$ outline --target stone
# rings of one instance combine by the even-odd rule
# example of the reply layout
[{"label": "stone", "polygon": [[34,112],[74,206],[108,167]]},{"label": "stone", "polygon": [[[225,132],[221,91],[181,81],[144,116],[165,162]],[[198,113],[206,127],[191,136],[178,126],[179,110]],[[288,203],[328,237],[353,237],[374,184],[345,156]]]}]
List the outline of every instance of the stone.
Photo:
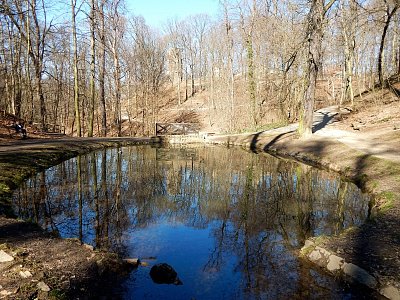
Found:
[{"label": "stone", "polygon": [[27,278],[32,277],[32,273],[31,272],[27,270],[28,271],[20,271],[19,273],[22,278]]},{"label": "stone", "polygon": [[12,291],[3,290],[1,292],[0,290],[0,295],[3,296],[8,296],[14,293],[10,292]]},{"label": "stone", "polygon": [[342,266],[344,263],[344,259],[335,255],[330,255],[328,261],[327,269],[330,271],[335,271],[340,270]]},{"label": "stone", "polygon": [[304,246],[304,248],[306,248],[314,246],[316,244],[314,242],[310,240],[306,240]]},{"label": "stone", "polygon": [[343,272],[347,275],[351,277],[360,283],[365,285],[371,288],[375,288],[377,285],[377,280],[365,270],[351,263],[344,263],[343,268]]},{"label": "stone", "polygon": [[127,258],[122,260],[124,261],[135,267],[139,266],[141,262],[140,261],[138,258]]},{"label": "stone", "polygon": [[395,287],[390,285],[383,288],[379,291],[381,295],[382,295],[391,300],[400,300],[400,290]]},{"label": "stone", "polygon": [[42,281],[40,281],[37,285],[37,287],[41,290],[45,292],[49,292],[50,290],[50,288],[47,284]]},{"label": "stone", "polygon": [[331,254],[331,253],[323,248],[322,248],[318,246],[314,249],[318,250],[325,259],[328,260],[328,259]]},{"label": "stone", "polygon": [[83,247],[91,251],[94,251],[94,247],[91,245],[87,244],[83,244]]},{"label": "stone", "polygon": [[322,257],[321,253],[317,250],[313,250],[308,256],[309,259],[314,262],[319,262],[319,261]]},{"label": "stone", "polygon": [[14,258],[2,250],[0,250],[0,263],[13,261],[14,259]]},{"label": "stone", "polygon": [[169,284],[182,285],[182,281],[178,278],[177,273],[171,266],[165,263],[161,263],[153,266],[150,271],[150,275],[153,281],[154,282],[160,284]]}]

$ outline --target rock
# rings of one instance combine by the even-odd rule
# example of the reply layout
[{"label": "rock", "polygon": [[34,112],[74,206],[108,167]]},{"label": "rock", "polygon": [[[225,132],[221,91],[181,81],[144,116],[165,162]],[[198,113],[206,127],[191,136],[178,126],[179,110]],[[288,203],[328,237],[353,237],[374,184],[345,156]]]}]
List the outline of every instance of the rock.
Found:
[{"label": "rock", "polygon": [[97,268],[97,272],[99,276],[102,276],[106,274],[112,274],[121,275],[129,273],[133,269],[133,265],[125,261],[117,256],[115,255],[111,254],[109,255],[105,255],[100,259],[96,261]]},{"label": "rock", "polygon": [[309,259],[313,262],[318,262],[322,257],[321,253],[317,250],[313,250],[308,256]]},{"label": "rock", "polygon": [[13,292],[5,290],[1,290],[3,291],[0,291],[0,296],[8,296],[12,294],[13,294]]},{"label": "rock", "polygon": [[330,271],[333,271],[340,270],[342,266],[344,263],[344,259],[335,255],[330,255],[328,261],[327,269]]},{"label": "rock", "polygon": [[50,291],[50,287],[45,283],[42,281],[40,281],[37,285],[37,286],[41,291],[48,292]]},{"label": "rock", "polygon": [[83,244],[83,247],[91,251],[95,250],[93,249],[95,248],[91,245],[87,244]]},{"label": "rock", "polygon": [[400,130],[400,123],[396,124],[394,124],[394,130]]},{"label": "rock", "polygon": [[0,263],[13,261],[14,259],[14,258],[2,250],[0,250]]},{"label": "rock", "polygon": [[382,295],[391,300],[400,300],[400,290],[395,287],[390,285],[383,288],[379,291],[381,295]]},{"label": "rock", "polygon": [[181,285],[182,283],[180,279],[178,278],[177,273],[171,266],[165,263],[161,263],[153,266],[150,271],[150,275],[152,279],[155,283],[162,284],[170,284]]},{"label": "rock", "polygon": [[314,242],[310,240],[306,240],[304,246],[304,248],[307,248],[315,245],[315,243]]},{"label": "rock", "polygon": [[361,283],[371,288],[375,288],[377,286],[377,282],[375,278],[366,271],[363,269],[351,263],[344,263],[343,268],[343,272],[347,275],[351,277],[360,283]]},{"label": "rock", "polygon": [[331,253],[323,248],[322,248],[318,246],[314,249],[318,250],[325,259],[328,260],[328,259],[331,254]]},{"label": "rock", "polygon": [[331,254],[330,252],[318,246],[308,255],[309,260],[313,262],[322,267],[326,267],[329,257]]},{"label": "rock", "polygon": [[353,130],[357,130],[359,131],[364,125],[363,123],[359,122],[357,123],[352,123],[351,126],[353,129]]},{"label": "rock", "polygon": [[20,271],[19,274],[22,278],[27,278],[32,277],[32,273],[31,272],[27,270],[28,271]]},{"label": "rock", "polygon": [[138,267],[141,263],[139,259],[137,258],[127,258],[122,260],[124,261],[135,267]]}]

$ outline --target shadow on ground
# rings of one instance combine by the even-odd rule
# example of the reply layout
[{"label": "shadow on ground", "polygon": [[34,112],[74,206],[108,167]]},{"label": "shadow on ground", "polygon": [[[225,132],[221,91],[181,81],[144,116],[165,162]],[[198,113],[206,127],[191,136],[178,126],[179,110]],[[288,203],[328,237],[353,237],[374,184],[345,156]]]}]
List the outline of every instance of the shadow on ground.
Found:
[{"label": "shadow on ground", "polygon": [[[374,191],[375,199],[380,202],[385,201],[383,210],[367,219],[364,224],[355,230],[349,231],[345,234],[331,238],[324,244],[328,249],[332,249],[344,257],[347,262],[351,262],[363,268],[373,275],[378,275],[383,282],[390,281],[400,283],[400,260],[399,256],[400,250],[400,187],[399,183],[400,173],[400,164],[393,161],[378,158],[369,154],[365,154],[354,149],[348,148],[342,144],[334,141],[323,139],[311,139],[306,142],[299,140],[286,143],[280,143],[287,133],[281,134],[273,138],[265,138],[259,132],[253,136],[251,143],[251,150],[257,153],[260,147],[264,152],[292,157],[308,164],[332,168],[331,162],[338,167],[338,171],[349,178],[365,191]],[[377,155],[388,152],[386,150],[373,153]],[[370,204],[370,213],[372,208],[374,203]]]}]

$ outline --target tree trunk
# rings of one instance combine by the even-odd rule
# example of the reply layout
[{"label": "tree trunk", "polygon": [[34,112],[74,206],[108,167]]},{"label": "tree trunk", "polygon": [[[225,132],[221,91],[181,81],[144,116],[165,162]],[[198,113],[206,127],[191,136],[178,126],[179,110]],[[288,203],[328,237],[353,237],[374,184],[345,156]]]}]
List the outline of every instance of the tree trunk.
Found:
[{"label": "tree trunk", "polygon": [[[355,19],[357,14],[357,4],[354,0],[350,0],[350,6],[347,15],[342,3],[341,1],[341,8],[342,14],[341,19],[342,35],[344,42],[344,57],[345,61],[344,66],[343,82],[344,90],[343,96],[341,99],[340,105],[342,105],[342,99],[346,101],[346,100],[350,99],[351,103],[351,106],[354,106],[353,78],[354,58],[355,45],[356,23]],[[345,19],[345,13],[347,16]]]},{"label": "tree trunk", "polygon": [[323,22],[325,14],[336,0],[331,0],[328,4],[324,5],[324,0],[313,0],[311,6],[307,19],[308,22],[307,27],[307,43],[308,47],[306,76],[304,97],[303,102],[303,115],[299,127],[299,132],[302,137],[307,137],[312,135],[313,116],[315,100],[316,81],[321,63],[322,56],[323,26]]},{"label": "tree trunk", "polygon": [[90,26],[91,34],[91,54],[90,71],[91,75],[90,82],[90,101],[91,103],[89,115],[89,122],[88,135],[89,137],[93,137],[94,122],[95,102],[95,65],[96,61],[95,54],[95,46],[96,48],[95,39],[95,0],[91,0]]},{"label": "tree trunk", "polygon": [[249,34],[246,39],[247,55],[248,78],[248,86],[250,98],[251,110],[251,117],[254,129],[256,128],[258,123],[258,119],[256,106],[256,84],[254,76],[255,69],[254,64],[254,55],[252,39],[251,34]]},{"label": "tree trunk", "polygon": [[106,110],[105,87],[105,78],[106,56],[106,47],[105,42],[106,44],[105,33],[105,15],[104,8],[106,0],[101,0],[100,9],[100,38],[101,50],[99,79],[100,91],[100,104],[102,120],[102,136],[107,137],[107,118]]},{"label": "tree trunk", "polygon": [[120,71],[120,67],[118,51],[118,26],[117,28],[118,20],[118,14],[117,9],[118,1],[115,7],[114,6],[115,12],[114,18],[117,18],[113,21],[115,22],[113,30],[113,51],[114,69],[115,91],[115,110],[114,121],[117,127],[117,135],[120,137],[122,133],[121,122],[121,88]]},{"label": "tree trunk", "polygon": [[76,21],[75,8],[76,4],[76,0],[71,0],[72,25],[73,35],[73,44],[74,66],[74,101],[75,117],[75,121],[77,133],[77,136],[81,137],[82,135],[81,129],[80,110],[79,92],[78,75],[78,56],[77,41],[76,24],[75,19]]},{"label": "tree trunk", "polygon": [[387,5],[386,14],[386,18],[384,27],[382,33],[379,51],[378,60],[378,77],[381,87],[384,87],[384,83],[383,64],[383,58],[384,52],[385,40],[390,23],[392,18],[396,12],[400,5],[400,4],[395,4],[395,5],[391,11],[390,8],[388,4]]}]

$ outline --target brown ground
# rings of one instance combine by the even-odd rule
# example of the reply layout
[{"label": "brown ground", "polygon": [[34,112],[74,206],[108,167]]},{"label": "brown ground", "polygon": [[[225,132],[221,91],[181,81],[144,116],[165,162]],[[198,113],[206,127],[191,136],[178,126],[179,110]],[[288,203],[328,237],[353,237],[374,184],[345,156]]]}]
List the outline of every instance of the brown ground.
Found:
[{"label": "brown ground", "polygon": [[[121,278],[130,268],[123,264],[115,255],[91,250],[89,246],[81,245],[79,241],[74,239],[61,239],[44,232],[34,224],[7,218],[0,217],[0,228],[2,233],[0,237],[0,249],[13,256],[15,260],[7,263],[0,263],[0,279],[1,291],[0,298],[15,299],[71,299],[75,298],[86,299],[95,299],[99,295],[113,295],[109,292],[116,281],[116,274]],[[43,282],[50,288],[50,292],[42,291],[38,286],[39,282]],[[27,271],[33,275],[26,278],[20,274]]]},{"label": "brown ground", "polygon": [[[334,118],[339,121],[326,126],[308,140],[298,140],[296,132],[274,131],[213,138],[213,142],[227,142],[244,145],[255,151],[268,151],[334,170],[352,179],[376,196],[376,205],[372,211],[374,217],[360,228],[351,229],[339,236],[324,241],[323,246],[337,253],[349,262],[353,262],[377,276],[383,283],[390,282],[400,288],[400,121],[400,101],[387,91],[382,91],[372,96],[366,95],[356,103],[355,108],[351,113]],[[7,298],[26,299],[38,297],[42,299],[64,296],[68,299],[78,295],[90,295],[95,291],[103,294],[101,287],[107,287],[107,274],[118,272],[109,262],[120,262],[113,256],[105,253],[93,251],[73,240],[63,240],[50,235],[31,224],[0,216],[0,250],[4,250],[16,258],[12,263],[0,264],[0,298],[8,293],[12,293]],[[6,120],[0,123],[0,162],[16,152],[23,151],[25,156],[38,155],[50,148],[61,152],[66,150],[59,146],[67,144],[68,149],[72,147],[68,142],[79,148],[79,141],[66,139],[54,142],[51,138],[28,128],[29,139],[25,140],[9,131]],[[51,289],[50,293],[44,292],[37,288],[38,282],[45,282]],[[22,278],[19,271],[30,270],[33,276],[29,278]],[[102,143],[98,140],[84,139],[85,143]],[[64,158],[55,156],[53,163]],[[200,120],[206,120],[205,116],[199,116]],[[101,282],[100,287],[92,282]],[[88,151],[93,148],[86,146]]]}]

